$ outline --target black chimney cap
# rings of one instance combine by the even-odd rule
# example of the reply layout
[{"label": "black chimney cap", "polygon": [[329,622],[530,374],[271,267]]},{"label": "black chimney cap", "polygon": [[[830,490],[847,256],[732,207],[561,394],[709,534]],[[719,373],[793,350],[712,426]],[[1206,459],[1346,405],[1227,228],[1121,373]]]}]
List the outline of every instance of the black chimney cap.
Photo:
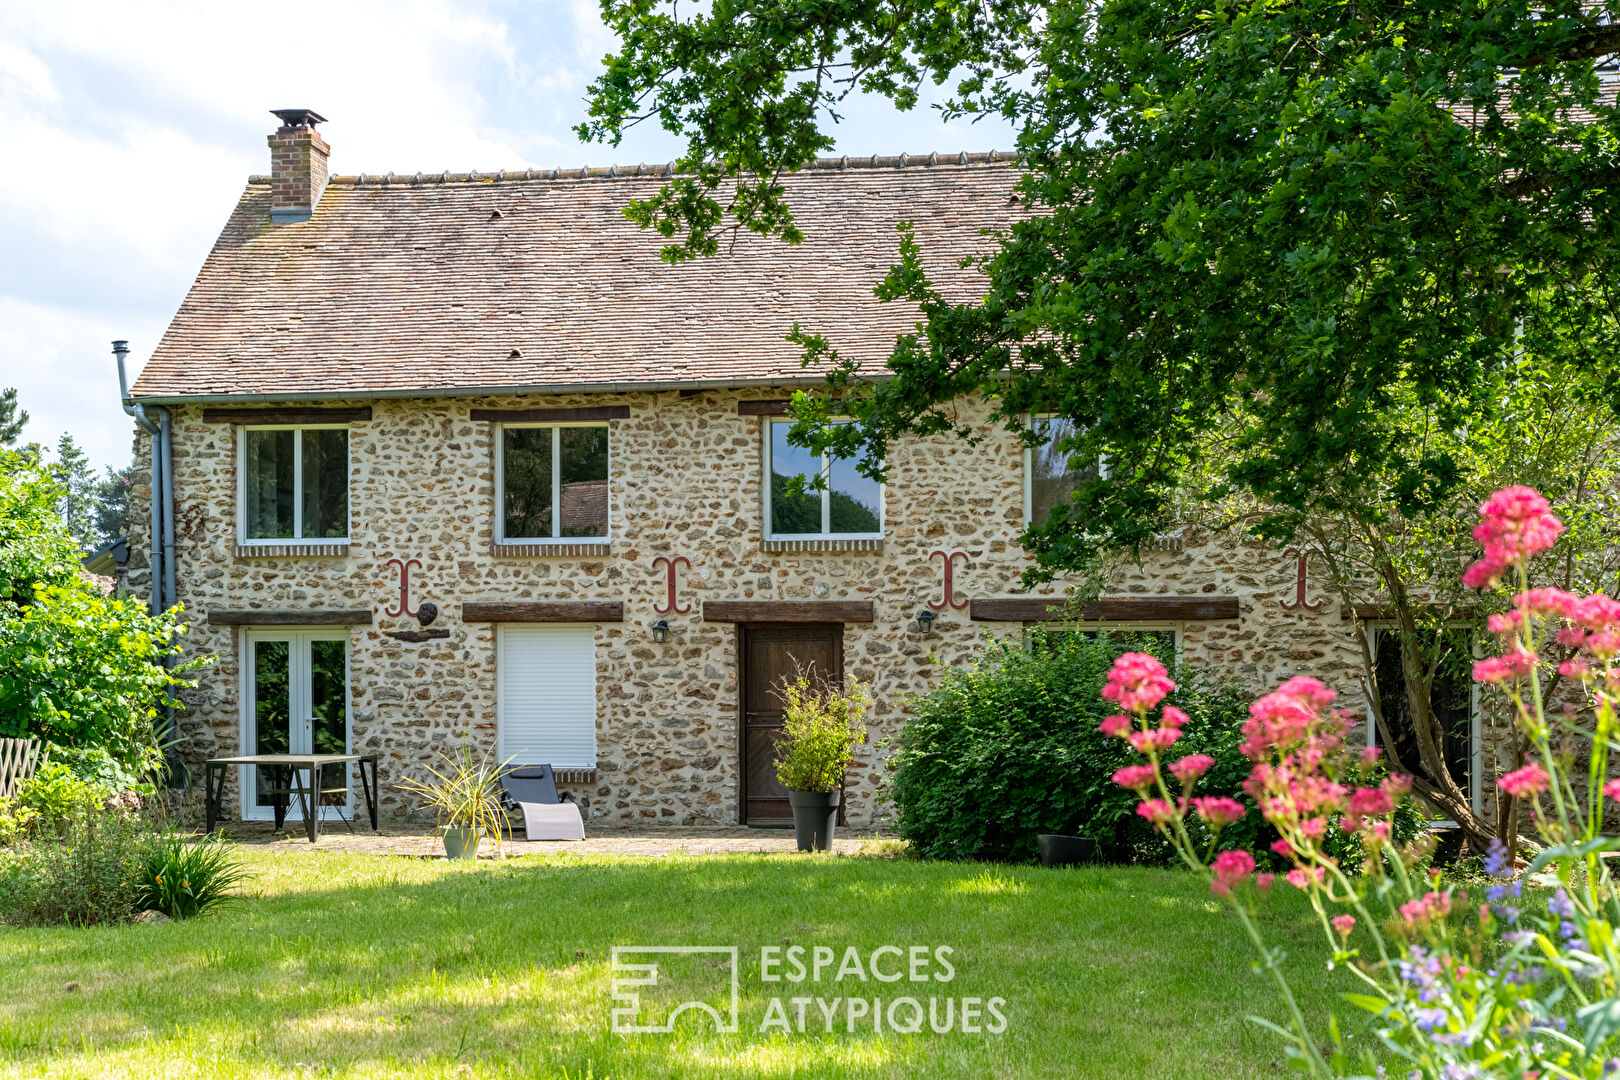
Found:
[{"label": "black chimney cap", "polygon": [[307,126],[312,126],[317,123],[326,122],[326,118],[310,109],[281,109],[270,111],[281,120],[284,126],[290,127]]}]

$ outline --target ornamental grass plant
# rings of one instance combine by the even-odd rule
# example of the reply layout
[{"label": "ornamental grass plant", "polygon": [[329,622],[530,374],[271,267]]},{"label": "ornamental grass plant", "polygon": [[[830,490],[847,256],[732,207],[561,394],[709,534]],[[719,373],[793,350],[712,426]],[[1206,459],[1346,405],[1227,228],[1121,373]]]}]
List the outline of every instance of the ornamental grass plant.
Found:
[{"label": "ornamental grass plant", "polygon": [[[1488,620],[1503,650],[1475,664],[1474,679],[1503,694],[1531,751],[1498,781],[1499,789],[1525,801],[1543,845],[1523,874],[1552,873],[1558,882],[1543,912],[1525,903],[1512,854],[1498,843],[1484,861],[1493,881],[1479,905],[1426,866],[1422,844],[1401,845],[1392,835],[1392,822],[1409,784],[1398,775],[1372,780],[1376,751],[1349,745],[1350,714],[1334,707],[1336,694],[1313,678],[1294,677],[1252,704],[1241,750],[1253,765],[1244,788],[1279,835],[1272,848],[1287,861],[1286,883],[1306,894],[1320,925],[1327,966],[1351,972],[1362,986],[1345,1000],[1374,1014],[1379,1049],[1350,1052],[1335,1023],[1320,1035],[1309,1027],[1282,967],[1282,954],[1260,931],[1258,903],[1275,886],[1274,874],[1258,872],[1255,852],[1198,842],[1193,825],[1217,836],[1243,818],[1245,808],[1233,799],[1200,795],[1198,784],[1213,762],[1205,755],[1175,753],[1186,717],[1163,700],[1176,686],[1157,659],[1139,652],[1118,657],[1102,695],[1120,710],[1102,723],[1103,733],[1126,741],[1138,759],[1113,777],[1139,797],[1137,812],[1164,836],[1181,859],[1227,901],[1286,1002],[1286,1026],[1257,1020],[1284,1038],[1293,1065],[1315,1076],[1394,1075],[1419,1080],[1614,1076],[1620,1066],[1620,948],[1614,932],[1620,904],[1604,853],[1620,850],[1620,839],[1601,834],[1606,799],[1620,800],[1620,780],[1608,780],[1607,757],[1617,733],[1616,702],[1620,697],[1620,601],[1532,586],[1533,558],[1553,547],[1564,527],[1538,492],[1518,486],[1499,491],[1483,504],[1475,534],[1485,554],[1463,577],[1469,588],[1513,590],[1509,608]],[[1369,854],[1363,874],[1350,876],[1323,843],[1332,822],[1358,837]],[[1554,712],[1547,699],[1552,669],[1581,689],[1584,701]],[[1570,748],[1577,739],[1590,749],[1583,767]]]},{"label": "ornamental grass plant", "polygon": [[439,753],[443,767],[423,766],[427,779],[406,777],[397,785],[401,790],[418,797],[422,806],[434,810],[440,829],[471,829],[491,838],[497,852],[501,851],[503,835],[512,825],[502,800],[502,776],[512,759],[496,760],[493,751],[477,752],[463,739],[454,754]]}]

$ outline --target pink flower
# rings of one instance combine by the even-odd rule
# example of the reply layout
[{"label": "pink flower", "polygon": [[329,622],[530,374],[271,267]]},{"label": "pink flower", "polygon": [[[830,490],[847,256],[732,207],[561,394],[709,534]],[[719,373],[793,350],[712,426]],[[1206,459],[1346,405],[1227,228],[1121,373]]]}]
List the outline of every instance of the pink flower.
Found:
[{"label": "pink flower", "polygon": [[1451,895],[1432,891],[1421,898],[1401,905],[1399,910],[1409,925],[1417,926],[1434,919],[1449,916],[1451,909]]},{"label": "pink flower", "polygon": [[1116,714],[1108,717],[1099,724],[1099,731],[1107,736],[1118,737],[1126,735],[1133,728],[1133,721],[1130,716],[1123,714]]},{"label": "pink flower", "polygon": [[1610,659],[1620,652],[1620,630],[1609,629],[1588,634],[1581,646],[1588,655],[1597,659]]},{"label": "pink flower", "polygon": [[1515,797],[1528,797],[1547,790],[1551,779],[1539,764],[1532,762],[1522,768],[1502,776],[1498,781],[1498,788]]},{"label": "pink flower", "polygon": [[1522,649],[1516,649],[1499,657],[1491,657],[1476,662],[1473,667],[1473,679],[1478,682],[1497,684],[1527,676],[1535,666],[1536,656]]},{"label": "pink flower", "polygon": [[1324,874],[1324,867],[1315,867],[1310,869],[1296,868],[1287,873],[1285,877],[1289,884],[1303,890],[1308,888],[1311,881],[1320,882]]},{"label": "pink flower", "polygon": [[1364,748],[1360,752],[1360,758],[1363,765],[1371,766],[1377,763],[1382,754],[1382,748],[1374,746],[1369,746]]},{"label": "pink flower", "polygon": [[1271,850],[1276,854],[1285,857],[1289,857],[1293,855],[1294,851],[1292,846],[1288,840],[1284,838],[1274,841],[1270,846]]},{"label": "pink flower", "polygon": [[1251,759],[1258,759],[1273,749],[1287,749],[1305,740],[1323,722],[1324,714],[1337,695],[1317,680],[1309,677],[1294,677],[1281,684],[1276,690],[1259,699],[1250,706],[1250,719],[1244,726],[1245,741],[1239,749]]},{"label": "pink flower", "polygon": [[1275,878],[1275,874],[1267,872],[1256,875],[1255,881],[1257,888],[1263,891],[1268,891],[1272,888]]},{"label": "pink flower", "polygon": [[1155,706],[1176,687],[1161,663],[1150,654],[1131,652],[1117,658],[1101,692],[1102,698],[1115,702],[1126,711],[1143,712]]},{"label": "pink flower", "polygon": [[1214,759],[1208,755],[1194,754],[1182,758],[1171,764],[1169,768],[1173,775],[1185,785],[1189,784],[1203,776],[1215,763]]},{"label": "pink flower", "polygon": [[1163,727],[1179,729],[1187,723],[1190,717],[1177,707],[1166,705],[1161,712],[1161,723]]},{"label": "pink flower", "polygon": [[1620,623],[1620,602],[1599,593],[1590,595],[1575,602],[1568,617],[1594,630],[1607,629]]},{"label": "pink flower", "polygon": [[1482,519],[1473,536],[1484,548],[1485,560],[1504,567],[1552,547],[1565,527],[1551,512],[1549,502],[1531,487],[1517,486],[1498,491],[1480,506]]},{"label": "pink flower", "polygon": [[1514,602],[1518,611],[1543,617],[1574,618],[1573,613],[1582,601],[1573,594],[1557,588],[1546,587],[1528,590],[1515,597]]},{"label": "pink flower", "polygon": [[1162,799],[1152,799],[1141,802],[1135,812],[1157,826],[1163,826],[1175,817],[1175,812],[1169,803]]},{"label": "pink flower", "polygon": [[1381,788],[1361,788],[1352,793],[1349,805],[1349,814],[1356,817],[1381,816],[1392,813],[1395,808],[1393,796],[1390,792]]},{"label": "pink flower", "polygon": [[1236,800],[1225,797],[1205,797],[1193,799],[1193,804],[1199,816],[1211,829],[1217,832],[1226,826],[1240,820],[1247,812],[1245,807]]},{"label": "pink flower", "polygon": [[1156,773],[1154,766],[1146,764],[1123,767],[1115,772],[1111,778],[1113,782],[1121,786],[1140,792],[1145,790],[1153,784]]},{"label": "pink flower", "polygon": [[1522,614],[1517,610],[1504,613],[1493,614],[1488,617],[1488,628],[1492,634],[1503,635],[1514,633],[1522,623]]},{"label": "pink flower", "polygon": [[1214,876],[1211,886],[1212,891],[1223,896],[1229,895],[1233,887],[1244,881],[1254,872],[1256,864],[1252,855],[1245,850],[1236,849],[1221,852],[1216,856],[1211,866]]},{"label": "pink flower", "polygon": [[1620,802],[1620,780],[1611,780],[1603,786],[1602,791],[1605,796]]},{"label": "pink flower", "polygon": [[1157,729],[1132,731],[1127,737],[1128,743],[1141,754],[1168,749],[1180,736],[1180,731],[1175,728],[1162,727]]},{"label": "pink flower", "polygon": [[1579,679],[1585,676],[1591,668],[1584,658],[1576,656],[1559,665],[1558,670],[1559,674],[1568,678]]},{"label": "pink flower", "polygon": [[1342,937],[1347,938],[1355,926],[1356,920],[1354,916],[1347,914],[1342,914],[1330,920],[1334,928]]},{"label": "pink flower", "polygon": [[1506,566],[1489,559],[1483,559],[1469,566],[1463,573],[1461,580],[1465,588],[1482,589],[1493,587],[1505,571]]}]

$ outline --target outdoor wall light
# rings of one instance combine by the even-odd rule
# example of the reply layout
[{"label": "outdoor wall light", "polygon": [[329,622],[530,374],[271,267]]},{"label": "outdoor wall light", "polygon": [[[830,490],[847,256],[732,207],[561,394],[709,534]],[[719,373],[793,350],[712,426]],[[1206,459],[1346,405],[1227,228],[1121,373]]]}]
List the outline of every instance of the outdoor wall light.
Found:
[{"label": "outdoor wall light", "polygon": [[669,628],[666,620],[661,619],[651,625],[650,629],[653,640],[657,643],[664,643],[667,639]]},{"label": "outdoor wall light", "polygon": [[925,636],[931,633],[936,616],[934,612],[926,608],[918,612],[913,623],[913,629],[918,633]]}]

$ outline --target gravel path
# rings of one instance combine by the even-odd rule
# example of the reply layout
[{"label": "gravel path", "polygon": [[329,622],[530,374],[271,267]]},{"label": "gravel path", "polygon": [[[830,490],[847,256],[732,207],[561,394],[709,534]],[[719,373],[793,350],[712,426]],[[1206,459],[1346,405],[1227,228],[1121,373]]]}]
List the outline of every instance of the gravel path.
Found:
[{"label": "gravel path", "polygon": [[[676,854],[766,853],[796,851],[793,830],[711,826],[619,828],[599,827],[587,828],[587,840],[569,842],[528,842],[518,838],[504,843],[507,856],[568,853],[661,856]],[[443,856],[443,846],[432,826],[385,826],[378,834],[358,825],[352,834],[341,822],[324,823],[317,845],[309,844],[300,824],[291,821],[281,833],[273,833],[268,823],[262,826],[240,823],[226,828],[228,837],[241,843],[279,852],[337,851],[430,858]],[[873,838],[873,831],[841,828],[834,841],[834,851],[851,852]],[[491,847],[486,841],[481,856],[490,857]]]}]

